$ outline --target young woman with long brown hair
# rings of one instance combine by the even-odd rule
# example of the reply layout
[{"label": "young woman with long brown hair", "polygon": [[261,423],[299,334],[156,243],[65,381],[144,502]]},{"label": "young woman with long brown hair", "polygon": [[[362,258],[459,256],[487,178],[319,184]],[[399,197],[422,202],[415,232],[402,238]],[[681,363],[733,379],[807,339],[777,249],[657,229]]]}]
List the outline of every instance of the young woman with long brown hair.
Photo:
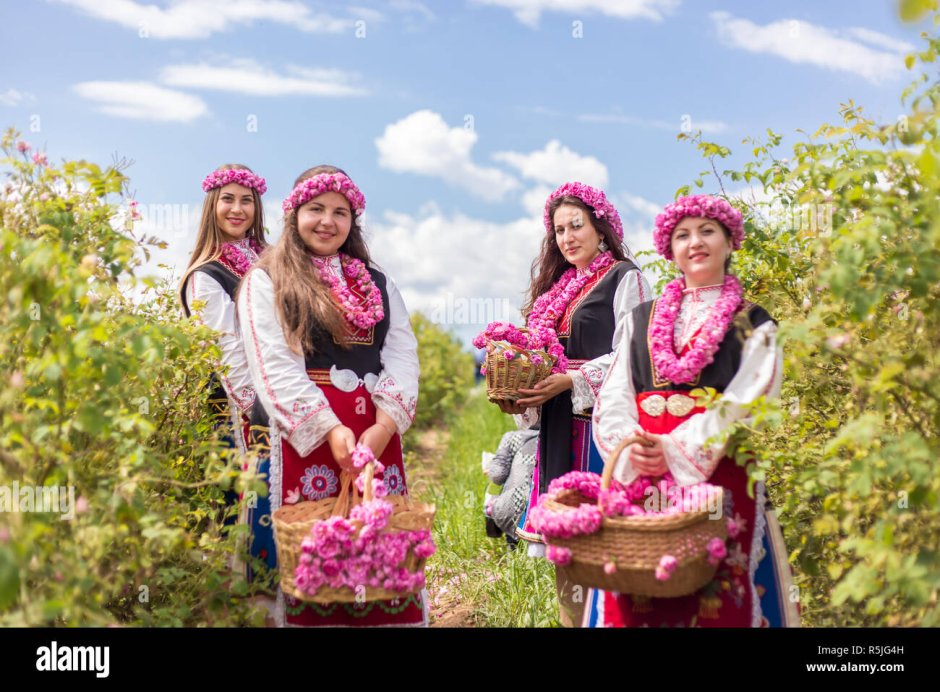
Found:
[{"label": "young woman with long brown hair", "polygon": [[198,316],[204,324],[218,332],[222,368],[215,374],[209,400],[210,406],[220,419],[231,421],[233,444],[244,450],[243,416],[251,409],[255,396],[236,318],[235,298],[239,282],[266,246],[261,196],[266,190],[265,181],[242,164],[224,164],[208,175],[201,184],[206,193],[195,246],[179,286],[179,296],[185,315],[190,316],[197,301],[204,304]]},{"label": "young woman with long brown hair", "polygon": [[[418,390],[417,344],[403,299],[391,278],[372,262],[362,234],[361,221],[366,199],[344,171],[332,166],[318,166],[301,173],[290,196],[284,202],[284,231],[278,242],[249,273],[239,294],[238,309],[245,328],[246,353],[258,396],[251,420],[257,438],[269,437],[269,511],[303,500],[319,500],[339,494],[341,470],[352,470],[351,454],[358,442],[367,444],[385,467],[384,480],[389,494],[407,493],[400,438],[414,420]],[[338,626],[421,625],[427,623],[424,593],[393,601],[321,605],[298,601],[279,592],[275,614],[279,625]],[[270,528],[270,516],[259,512],[252,524],[255,537],[252,552],[273,567],[277,564]]]},{"label": "young woman with long brown hair", "polygon": [[[545,203],[544,221],[546,234],[540,255],[533,264],[533,278],[524,312],[528,326],[554,329],[568,359],[567,372],[552,374],[522,395],[515,405],[500,404],[505,412],[522,414],[525,421],[540,417],[538,456],[529,507],[534,507],[550,481],[571,471],[602,472],[603,462],[591,439],[591,414],[598,391],[609,367],[624,318],[633,308],[651,297],[650,287],[624,242],[621,217],[602,191],[578,182],[569,182],[556,189]],[[570,626],[580,621],[578,593],[559,575],[558,592],[562,623]],[[530,543],[530,554],[544,555],[544,544],[539,534],[528,524],[528,509],[517,528],[517,535]]]}]

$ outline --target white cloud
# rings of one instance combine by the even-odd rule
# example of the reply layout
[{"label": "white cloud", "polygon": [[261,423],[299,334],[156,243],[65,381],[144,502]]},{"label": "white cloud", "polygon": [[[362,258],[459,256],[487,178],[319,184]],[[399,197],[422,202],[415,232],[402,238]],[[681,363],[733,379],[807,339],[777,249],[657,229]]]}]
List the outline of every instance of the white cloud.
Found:
[{"label": "white cloud", "polygon": [[[469,339],[488,322],[496,319],[521,322],[520,309],[529,281],[530,266],[539,251],[545,233],[539,217],[527,217],[501,223],[471,218],[459,213],[445,216],[431,203],[416,215],[386,211],[381,220],[367,224],[367,235],[371,255],[396,281],[410,311],[422,310],[445,326],[456,328]],[[473,308],[479,321],[469,324],[470,312]]]},{"label": "white cloud", "polygon": [[475,0],[481,4],[501,7],[511,10],[520,22],[531,27],[537,26],[543,12],[562,12],[572,15],[583,14],[587,15],[596,13],[623,20],[644,19],[655,21],[662,21],[666,15],[670,14],[680,5],[680,0]]},{"label": "white cloud", "polygon": [[716,134],[728,130],[728,125],[721,121],[698,120],[692,117],[688,122],[683,120],[686,114],[672,122],[654,119],[646,119],[619,113],[595,114],[588,113],[578,115],[578,121],[603,124],[616,124],[665,130],[675,132],[700,130],[706,134]]},{"label": "white cloud", "polygon": [[434,13],[423,3],[417,0],[391,0],[389,5],[392,9],[402,13],[409,13],[418,14],[428,21],[432,21],[436,19]]},{"label": "white cloud", "polygon": [[528,214],[535,216],[541,219],[543,216],[545,203],[548,197],[557,185],[553,187],[543,185],[539,185],[526,191],[521,198],[522,205]]},{"label": "white cloud", "polygon": [[265,68],[253,60],[243,59],[232,59],[224,65],[196,64],[167,66],[160,72],[160,81],[171,86],[235,92],[260,96],[302,95],[328,97],[358,96],[366,93],[361,89],[350,84],[358,79],[357,75],[342,70],[289,66],[285,75]]},{"label": "white cloud", "polygon": [[533,151],[526,154],[510,151],[493,153],[493,159],[507,164],[515,168],[524,177],[547,185],[556,187],[566,181],[575,180],[600,188],[606,187],[608,180],[608,169],[602,162],[591,156],[581,156],[556,140],[551,140],[540,150]]},{"label": "white cloud", "polygon": [[228,31],[240,25],[248,26],[257,21],[269,21],[295,27],[302,31],[312,33],[343,33],[355,25],[352,19],[340,18],[324,13],[315,13],[304,3],[288,0],[172,0],[167,7],[139,3],[132,0],[56,0],[78,9],[95,18],[115,23],[150,37],[161,39],[202,39],[216,33]]},{"label": "white cloud", "polygon": [[781,57],[791,62],[810,64],[827,69],[852,73],[860,76],[874,84],[896,77],[904,71],[903,56],[910,46],[885,35],[867,29],[833,30],[803,21],[788,19],[781,20],[762,26],[745,19],[737,18],[726,12],[712,12],[710,16],[717,30],[720,40],[727,45],[756,53],[767,53]]},{"label": "white cloud", "polygon": [[160,87],[147,82],[121,81],[90,81],[74,85],[72,89],[83,98],[100,103],[97,109],[104,113],[118,117],[162,121],[188,122],[205,115],[208,111],[207,106],[199,97],[173,90]]},{"label": "white cloud", "polygon": [[912,44],[870,29],[861,27],[847,29],[845,33],[867,43],[884,48],[891,51],[899,53],[906,53],[913,52],[917,47]]},{"label": "white cloud", "polygon": [[438,177],[455,186],[463,188],[484,199],[501,199],[506,192],[519,188],[519,182],[512,176],[498,169],[482,167],[471,161],[471,151],[478,138],[477,133],[471,129],[460,127],[449,127],[440,114],[427,110],[419,110],[394,123],[387,125],[382,135],[374,140],[379,154],[379,166],[398,172],[408,172]]},{"label": "white cloud", "polygon": [[625,193],[617,196],[617,202],[623,217],[624,211],[628,210],[633,213],[650,221],[654,220],[657,215],[662,211],[663,205],[655,203],[640,196]]},{"label": "white cloud", "polygon": [[[396,281],[410,311],[421,310],[446,327],[454,328],[467,342],[489,321],[500,320],[521,323],[520,309],[530,282],[531,264],[538,255],[545,235],[541,207],[548,193],[544,193],[537,208],[524,217],[503,222],[493,222],[469,217],[461,213],[443,214],[435,203],[427,203],[417,215],[387,210],[381,218],[365,225],[371,255]],[[616,195],[615,202],[622,215],[626,241],[632,252],[652,248],[653,210],[659,211],[658,205],[635,195]]]},{"label": "white cloud", "polygon": [[[640,196],[629,193],[617,193],[608,195],[620,214],[624,230],[624,241],[633,253],[654,249],[652,234],[655,216],[661,212],[663,205],[651,201]],[[649,257],[637,258],[641,265],[650,261]],[[647,278],[652,282],[654,277],[650,274]]]},{"label": "white cloud", "polygon": [[30,103],[35,101],[35,96],[29,93],[21,92],[15,89],[10,88],[0,94],[0,104],[7,106],[17,106],[23,103]]}]

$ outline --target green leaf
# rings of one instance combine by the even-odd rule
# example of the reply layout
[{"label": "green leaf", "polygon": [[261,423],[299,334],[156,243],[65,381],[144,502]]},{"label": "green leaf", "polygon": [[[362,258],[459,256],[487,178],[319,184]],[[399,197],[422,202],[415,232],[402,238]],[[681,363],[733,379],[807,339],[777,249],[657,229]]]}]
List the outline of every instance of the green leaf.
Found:
[{"label": "green leaf", "polygon": [[906,22],[917,22],[928,12],[936,7],[936,0],[900,0],[899,7],[899,15],[902,20]]},{"label": "green leaf", "polygon": [[19,594],[20,584],[19,571],[12,550],[6,546],[0,546],[0,612],[11,606],[16,600]]}]

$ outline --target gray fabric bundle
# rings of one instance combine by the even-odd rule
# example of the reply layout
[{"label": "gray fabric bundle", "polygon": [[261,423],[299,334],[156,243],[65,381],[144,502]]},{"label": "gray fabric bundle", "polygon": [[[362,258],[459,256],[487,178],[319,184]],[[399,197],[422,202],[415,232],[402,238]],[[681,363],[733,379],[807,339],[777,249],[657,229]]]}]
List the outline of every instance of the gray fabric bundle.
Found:
[{"label": "gray fabric bundle", "polygon": [[531,490],[539,433],[537,428],[504,433],[493,459],[488,464],[487,473],[491,481],[495,484],[503,486],[499,495],[492,501],[492,517],[498,527],[506,534],[514,537],[516,526],[526,508]]}]

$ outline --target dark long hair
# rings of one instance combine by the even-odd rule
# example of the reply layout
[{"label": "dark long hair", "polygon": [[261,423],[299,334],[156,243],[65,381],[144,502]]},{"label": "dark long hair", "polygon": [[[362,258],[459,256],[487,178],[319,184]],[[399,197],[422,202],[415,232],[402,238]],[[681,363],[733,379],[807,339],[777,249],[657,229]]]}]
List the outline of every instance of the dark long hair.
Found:
[{"label": "dark long hair", "polygon": [[[531,268],[532,280],[522,312],[524,317],[527,318],[537,298],[551,289],[565,271],[573,266],[565,258],[557,244],[554,232],[547,232],[543,241],[539,256],[533,261]],[[553,200],[549,207],[549,218],[553,219],[555,213],[560,206],[565,204],[577,207],[590,216],[593,226],[602,236],[615,260],[626,260],[621,242],[614,233],[610,224],[606,217],[598,218],[594,215],[594,210],[577,197],[566,194]]]},{"label": "dark long hair", "polygon": [[[271,276],[274,289],[274,301],[287,343],[294,352],[301,354],[314,352],[313,335],[315,331],[331,334],[337,344],[346,347],[346,339],[350,332],[348,324],[328,285],[322,281],[299,232],[297,224],[297,208],[285,215],[283,232],[277,243],[264,254],[255,266],[264,270]],[[349,235],[338,250],[362,261],[368,266],[371,262],[368,249],[364,240],[359,217],[351,207],[352,221]],[[332,165],[320,165],[304,171],[294,182],[294,188],[303,181],[322,173],[346,173]]]}]

